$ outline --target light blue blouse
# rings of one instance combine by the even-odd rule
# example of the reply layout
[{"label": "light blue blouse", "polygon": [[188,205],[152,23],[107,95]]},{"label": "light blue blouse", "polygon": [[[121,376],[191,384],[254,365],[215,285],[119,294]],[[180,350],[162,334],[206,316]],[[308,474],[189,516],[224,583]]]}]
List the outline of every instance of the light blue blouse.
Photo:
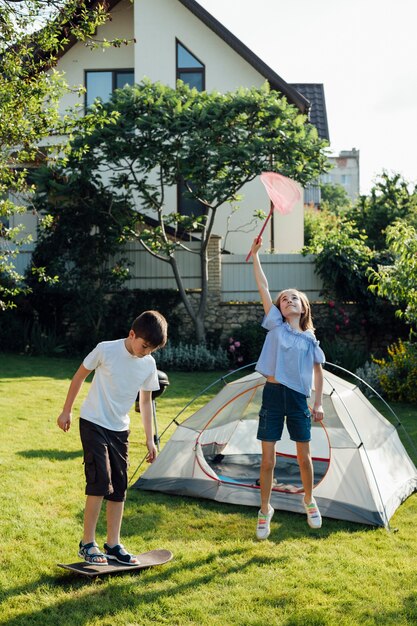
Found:
[{"label": "light blue blouse", "polygon": [[305,331],[297,331],[284,321],[281,312],[273,304],[268,314],[263,319],[262,326],[268,330],[260,356],[255,369],[266,377],[271,375],[280,383],[308,397],[311,393],[314,363],[325,363],[325,356],[313,332],[309,330]]}]

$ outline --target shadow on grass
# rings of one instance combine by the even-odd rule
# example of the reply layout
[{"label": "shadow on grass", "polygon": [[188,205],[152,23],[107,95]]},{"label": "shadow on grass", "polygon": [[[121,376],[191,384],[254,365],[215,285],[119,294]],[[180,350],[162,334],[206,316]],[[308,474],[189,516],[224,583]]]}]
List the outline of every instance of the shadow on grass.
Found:
[{"label": "shadow on grass", "polygon": [[[279,511],[279,518],[273,525],[268,543],[272,546],[268,554],[257,555],[249,554],[251,543],[258,544],[254,536],[257,508],[222,504],[213,501],[134,490],[129,492],[123,526],[123,537],[139,537],[147,544],[158,539],[159,547],[171,547],[170,543],[178,538],[184,542],[182,548],[174,550],[174,559],[167,564],[142,571],[119,573],[92,579],[59,570],[56,575],[40,576],[37,580],[25,585],[17,585],[2,594],[4,599],[15,602],[22,597],[43,593],[53,597],[55,591],[57,598],[46,606],[38,606],[7,620],[8,626],[61,624],[83,626],[94,620],[108,620],[125,611],[137,612],[139,623],[147,623],[149,614],[153,613],[158,624],[158,611],[166,619],[170,600],[175,619],[186,615],[187,607],[176,603],[175,598],[200,590],[203,602],[205,586],[209,584],[219,585],[229,577],[254,567],[262,569],[267,565],[280,569],[285,568],[292,556],[283,554],[274,546],[286,540],[304,539],[324,540],[335,532],[363,532],[374,528],[347,522],[325,519],[322,529],[313,532],[306,524],[304,515]],[[289,612],[294,602],[293,594],[278,598],[278,607],[284,614]],[[205,554],[193,554],[194,546],[188,548],[193,540],[199,542],[203,538],[210,546]],[[312,609],[309,624],[327,624],[324,613]],[[227,548],[224,544],[225,539],[235,539],[247,543]],[[412,614],[415,597],[410,597],[403,609]],[[101,516],[98,532],[105,533],[105,519]],[[256,600],[266,607],[270,606],[271,598]],[[288,626],[298,623],[290,620]],[[117,582],[111,582],[116,576]],[[380,623],[396,623],[388,621]]]},{"label": "shadow on grass", "polygon": [[73,451],[65,451],[57,449],[39,449],[37,450],[23,450],[16,453],[19,456],[30,459],[44,458],[50,460],[64,461],[77,458],[82,456],[83,454],[81,450]]},{"label": "shadow on grass", "polygon": [[83,357],[78,358],[48,357],[1,353],[0,364],[0,378],[33,378],[38,376],[56,379],[70,379],[78,368],[82,361]]},{"label": "shadow on grass", "polygon": [[[414,592],[404,598],[402,602],[402,606],[400,610],[385,610],[367,608],[364,606],[362,610],[355,608],[355,616],[356,622],[353,621],[348,623],[380,624],[386,626],[390,625],[395,626],[399,624],[408,624],[413,625],[417,623],[417,594]],[[335,616],[334,611],[329,615],[325,609],[303,607],[302,616],[295,605],[294,615],[281,622],[282,626],[298,626],[302,625],[315,626],[331,626],[338,623],[347,623],[342,620],[353,609],[349,602],[345,608],[342,603],[339,608],[339,618]],[[263,604],[267,604],[276,609],[285,609],[290,602],[287,597],[276,599],[266,600]]]},{"label": "shadow on grass", "polygon": [[[69,574],[65,574],[61,577],[44,576],[32,584],[14,588],[9,595],[15,597],[36,592],[39,586],[48,587],[52,593],[57,588],[66,595],[51,606],[41,607],[7,620],[8,626],[20,626],[24,623],[42,626],[46,624],[76,624],[82,626],[92,620],[116,618],[118,610],[135,612],[139,619],[145,619],[152,612],[155,620],[158,624],[158,609],[164,615],[164,624],[167,617],[167,603],[178,596],[183,596],[190,592],[200,591],[203,603],[206,584],[217,584],[236,573],[240,573],[253,567],[263,568],[265,564],[283,568],[285,558],[268,556],[244,558],[244,547],[237,549],[221,549],[204,557],[192,560],[183,555],[178,555],[177,560],[151,571],[147,570],[133,574],[116,574],[117,578],[125,576],[124,584],[117,583],[117,601],[115,607],[115,587],[109,582],[115,575],[110,575],[105,579],[87,579]],[[392,624],[403,623],[417,623],[417,594],[413,591],[403,599],[401,608],[383,611],[379,608],[374,610],[366,607],[356,609],[355,614],[370,623]],[[282,622],[286,626],[298,626],[302,623],[314,626],[322,626],[333,623],[334,613],[329,617],[324,609],[313,607],[303,609],[302,621],[299,621],[300,615],[295,615]],[[257,600],[257,613],[264,606],[274,608],[288,614],[294,606],[294,595],[290,593],[275,598],[267,597]],[[173,606],[176,620],[182,615],[188,618],[188,608]],[[194,574],[184,582],[178,581],[182,574],[190,573]],[[79,590],[89,586],[88,594],[80,595]],[[138,576],[147,578],[140,587],[138,583]],[[233,563],[228,563],[226,559],[234,559]]]},{"label": "shadow on grass", "polygon": [[[43,626],[47,624],[63,623],[86,624],[94,617],[105,618],[110,615],[115,615],[114,588],[111,584],[106,584],[114,578],[125,578],[125,586],[117,585],[117,605],[121,611],[137,609],[142,606],[147,607],[153,603],[159,603],[190,591],[194,591],[200,587],[204,589],[205,585],[243,571],[253,566],[277,565],[282,567],[287,559],[282,557],[256,557],[244,558],[245,547],[229,549],[223,548],[192,560],[185,554],[174,555],[174,560],[165,565],[140,571],[111,574],[103,578],[89,578],[66,572],[61,576],[43,576],[33,583],[16,587],[7,592],[3,592],[3,600],[36,593],[40,586],[51,590],[59,588],[67,594],[67,598],[47,607],[20,615],[7,621],[8,626],[20,626],[24,623]],[[147,591],[141,593],[141,589],[138,585],[138,576],[146,576]],[[181,577],[183,572],[194,575],[185,582],[172,582]],[[76,591],[90,585],[88,596],[81,597]],[[151,584],[158,585],[154,590],[148,590]],[[168,583],[166,589],[160,588],[163,583]]]},{"label": "shadow on grass", "polygon": [[[149,549],[149,543],[152,547],[165,548],[164,543],[177,540],[184,540],[185,534],[184,528],[188,528],[186,534],[188,541],[203,539],[217,543],[236,536],[245,541],[258,542],[255,536],[255,531],[258,508],[220,503],[209,500],[151,492],[147,492],[131,489],[128,493],[124,512],[122,530],[122,540],[140,539],[140,545],[129,546],[132,551],[138,553]],[[342,520],[324,518],[322,529],[313,530],[308,527],[305,515],[291,512],[277,510],[272,524],[269,542],[278,543],[286,540],[307,539],[317,541],[326,539],[337,532],[354,533],[368,531],[375,531],[375,527]],[[105,502],[97,527],[97,536],[106,537]],[[78,522],[81,526],[83,519],[83,510],[78,513]],[[156,537],[159,541],[158,546],[154,545]]]}]

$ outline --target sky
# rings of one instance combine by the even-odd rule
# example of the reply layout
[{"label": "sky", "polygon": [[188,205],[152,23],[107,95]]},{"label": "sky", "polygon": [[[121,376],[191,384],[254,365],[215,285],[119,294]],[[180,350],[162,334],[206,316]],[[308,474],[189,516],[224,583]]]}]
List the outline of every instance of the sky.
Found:
[{"label": "sky", "polygon": [[332,154],[355,148],[360,151],[360,193],[367,195],[378,175],[384,170],[401,174],[410,183],[417,184],[417,0],[411,0],[317,0],[197,0],[204,7],[288,83],[323,83],[324,89]]}]

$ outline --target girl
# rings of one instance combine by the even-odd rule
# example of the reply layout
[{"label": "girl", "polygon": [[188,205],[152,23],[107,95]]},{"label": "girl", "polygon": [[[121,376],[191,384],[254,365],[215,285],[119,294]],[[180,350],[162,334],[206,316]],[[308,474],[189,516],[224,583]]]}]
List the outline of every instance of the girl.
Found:
[{"label": "girl", "polygon": [[262,442],[262,457],[260,477],[261,507],[259,511],[256,533],[257,538],[261,540],[266,539],[270,533],[270,522],[274,513],[270,501],[275,463],[275,446],[277,441],[281,439],[285,417],[290,439],[296,442],[297,457],[304,491],[303,502],[309,526],[313,528],[320,528],[322,521],[317,505],[312,495],[313,485],[313,467],[310,452],[311,426],[311,417],[306,398],[311,394],[313,370],[315,381],[315,399],[312,416],[315,421],[321,421],[324,416],[322,404],[323,374],[321,364],[325,362],[325,357],[315,337],[309,302],[306,295],[294,289],[286,289],[279,294],[275,305],[272,301],[267,280],[262,269],[258,254],[262,244],[262,238],[256,238],[251,248],[255,277],[265,313],[262,326],[268,330],[262,351],[255,369],[265,376],[267,381],[264,387],[257,438]]}]

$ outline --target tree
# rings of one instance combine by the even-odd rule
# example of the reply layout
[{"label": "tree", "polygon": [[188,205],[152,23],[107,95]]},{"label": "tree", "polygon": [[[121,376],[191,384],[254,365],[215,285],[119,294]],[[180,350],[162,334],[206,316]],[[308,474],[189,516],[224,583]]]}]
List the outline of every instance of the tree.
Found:
[{"label": "tree", "polygon": [[334,298],[343,302],[354,301],[369,302],[370,299],[375,300],[368,291],[368,280],[366,276],[369,267],[375,263],[375,253],[368,247],[366,234],[357,230],[355,224],[345,218],[339,218],[331,222],[327,220],[327,231],[317,230],[311,240],[309,246],[305,247],[304,252],[316,255],[315,265],[317,273],[323,280],[325,296],[329,298]]},{"label": "tree", "polygon": [[403,220],[398,220],[388,227],[386,233],[388,248],[394,258],[392,264],[385,266],[379,266],[377,270],[371,269],[369,274],[372,284],[371,289],[379,295],[386,298],[393,304],[401,307],[396,313],[412,326],[417,327],[417,230]]},{"label": "tree", "polygon": [[386,228],[398,219],[404,219],[412,225],[417,228],[417,186],[413,187],[398,174],[391,175],[384,171],[377,179],[375,184],[368,196],[361,196],[355,205],[349,213],[349,218],[355,222],[359,230],[364,230],[368,237],[368,245],[375,250],[386,250]]},{"label": "tree", "polygon": [[337,214],[345,210],[351,206],[351,201],[344,187],[337,183],[320,183],[321,198],[320,209],[329,211],[329,212]]},{"label": "tree", "polygon": [[[196,340],[205,341],[204,321],[208,295],[208,261],[207,249],[217,211],[226,203],[237,202],[240,189],[263,171],[273,169],[304,184],[318,176],[326,168],[325,143],[319,139],[316,130],[297,109],[266,86],[261,89],[243,89],[227,94],[198,92],[181,83],[175,89],[145,81],[139,85],[116,91],[108,104],[99,106],[109,115],[117,115],[115,122],[92,133],[80,135],[73,144],[74,154],[81,152],[79,163],[90,171],[109,176],[109,185],[130,195],[133,204],[135,196],[139,198],[135,208],[143,214],[138,214],[138,228],[132,233],[149,253],[171,266],[184,305],[194,325]],[[187,248],[185,240],[191,235],[198,238],[201,275],[201,289],[196,310],[184,287],[176,256],[178,249]],[[200,208],[189,216],[177,214],[176,207],[167,206],[166,190],[180,182],[184,182],[187,197],[195,201]],[[156,216],[157,227],[147,227],[143,213]],[[69,164],[72,168],[79,167],[74,157]]]},{"label": "tree", "polygon": [[[346,324],[358,331],[362,327],[366,327],[366,339],[368,350],[374,338],[383,329],[394,327],[395,323],[394,307],[384,291],[371,290],[373,273],[378,269],[382,271],[385,266],[393,264],[392,250],[376,251],[369,247],[366,233],[359,230],[356,224],[345,215],[332,215],[325,212],[325,216],[334,218],[319,223],[309,222],[314,228],[308,245],[302,252],[316,255],[315,264],[316,271],[323,281],[323,294],[332,310],[332,317],[337,318],[342,311],[342,319],[334,327],[338,332]],[[350,319],[344,315],[344,303],[358,303],[358,315]],[[397,324],[396,332],[402,336],[405,329]],[[323,213],[318,211],[319,217]]]},{"label": "tree", "polygon": [[[87,0],[0,0],[0,55],[1,61],[0,90],[0,216],[2,244],[0,248],[0,310],[13,305],[13,298],[22,288],[21,279],[14,270],[13,259],[24,240],[21,227],[11,228],[9,223],[13,215],[26,211],[22,201],[22,196],[33,190],[27,179],[27,173],[48,155],[49,160],[52,156],[52,148],[43,146],[44,140],[52,136],[66,135],[64,143],[68,141],[67,135],[77,122],[77,115],[68,115],[61,118],[58,113],[58,104],[67,86],[63,78],[54,69],[59,53],[72,40],[85,40],[94,36],[95,29],[109,17],[105,4],[94,4]],[[93,120],[88,116],[81,121],[91,127]],[[120,40],[104,44],[120,45]],[[62,149],[62,143],[56,142],[56,149]]]},{"label": "tree", "polygon": [[[40,167],[35,178],[37,192],[34,202],[39,215],[43,215],[37,243],[28,272],[27,280],[32,292],[27,300],[37,313],[36,317],[41,325],[58,336],[62,336],[66,332],[62,325],[70,323],[73,327],[71,333],[72,349],[85,349],[86,345],[94,346],[102,335],[102,331],[111,306],[111,292],[119,292],[129,275],[128,261],[120,255],[120,243],[126,240],[126,233],[131,231],[135,217],[123,196],[115,196],[105,189],[98,177],[92,176],[90,172],[82,171],[66,176],[62,170]],[[49,281],[38,281],[38,275],[51,277]],[[36,275],[31,271],[33,267],[37,270]]]}]

